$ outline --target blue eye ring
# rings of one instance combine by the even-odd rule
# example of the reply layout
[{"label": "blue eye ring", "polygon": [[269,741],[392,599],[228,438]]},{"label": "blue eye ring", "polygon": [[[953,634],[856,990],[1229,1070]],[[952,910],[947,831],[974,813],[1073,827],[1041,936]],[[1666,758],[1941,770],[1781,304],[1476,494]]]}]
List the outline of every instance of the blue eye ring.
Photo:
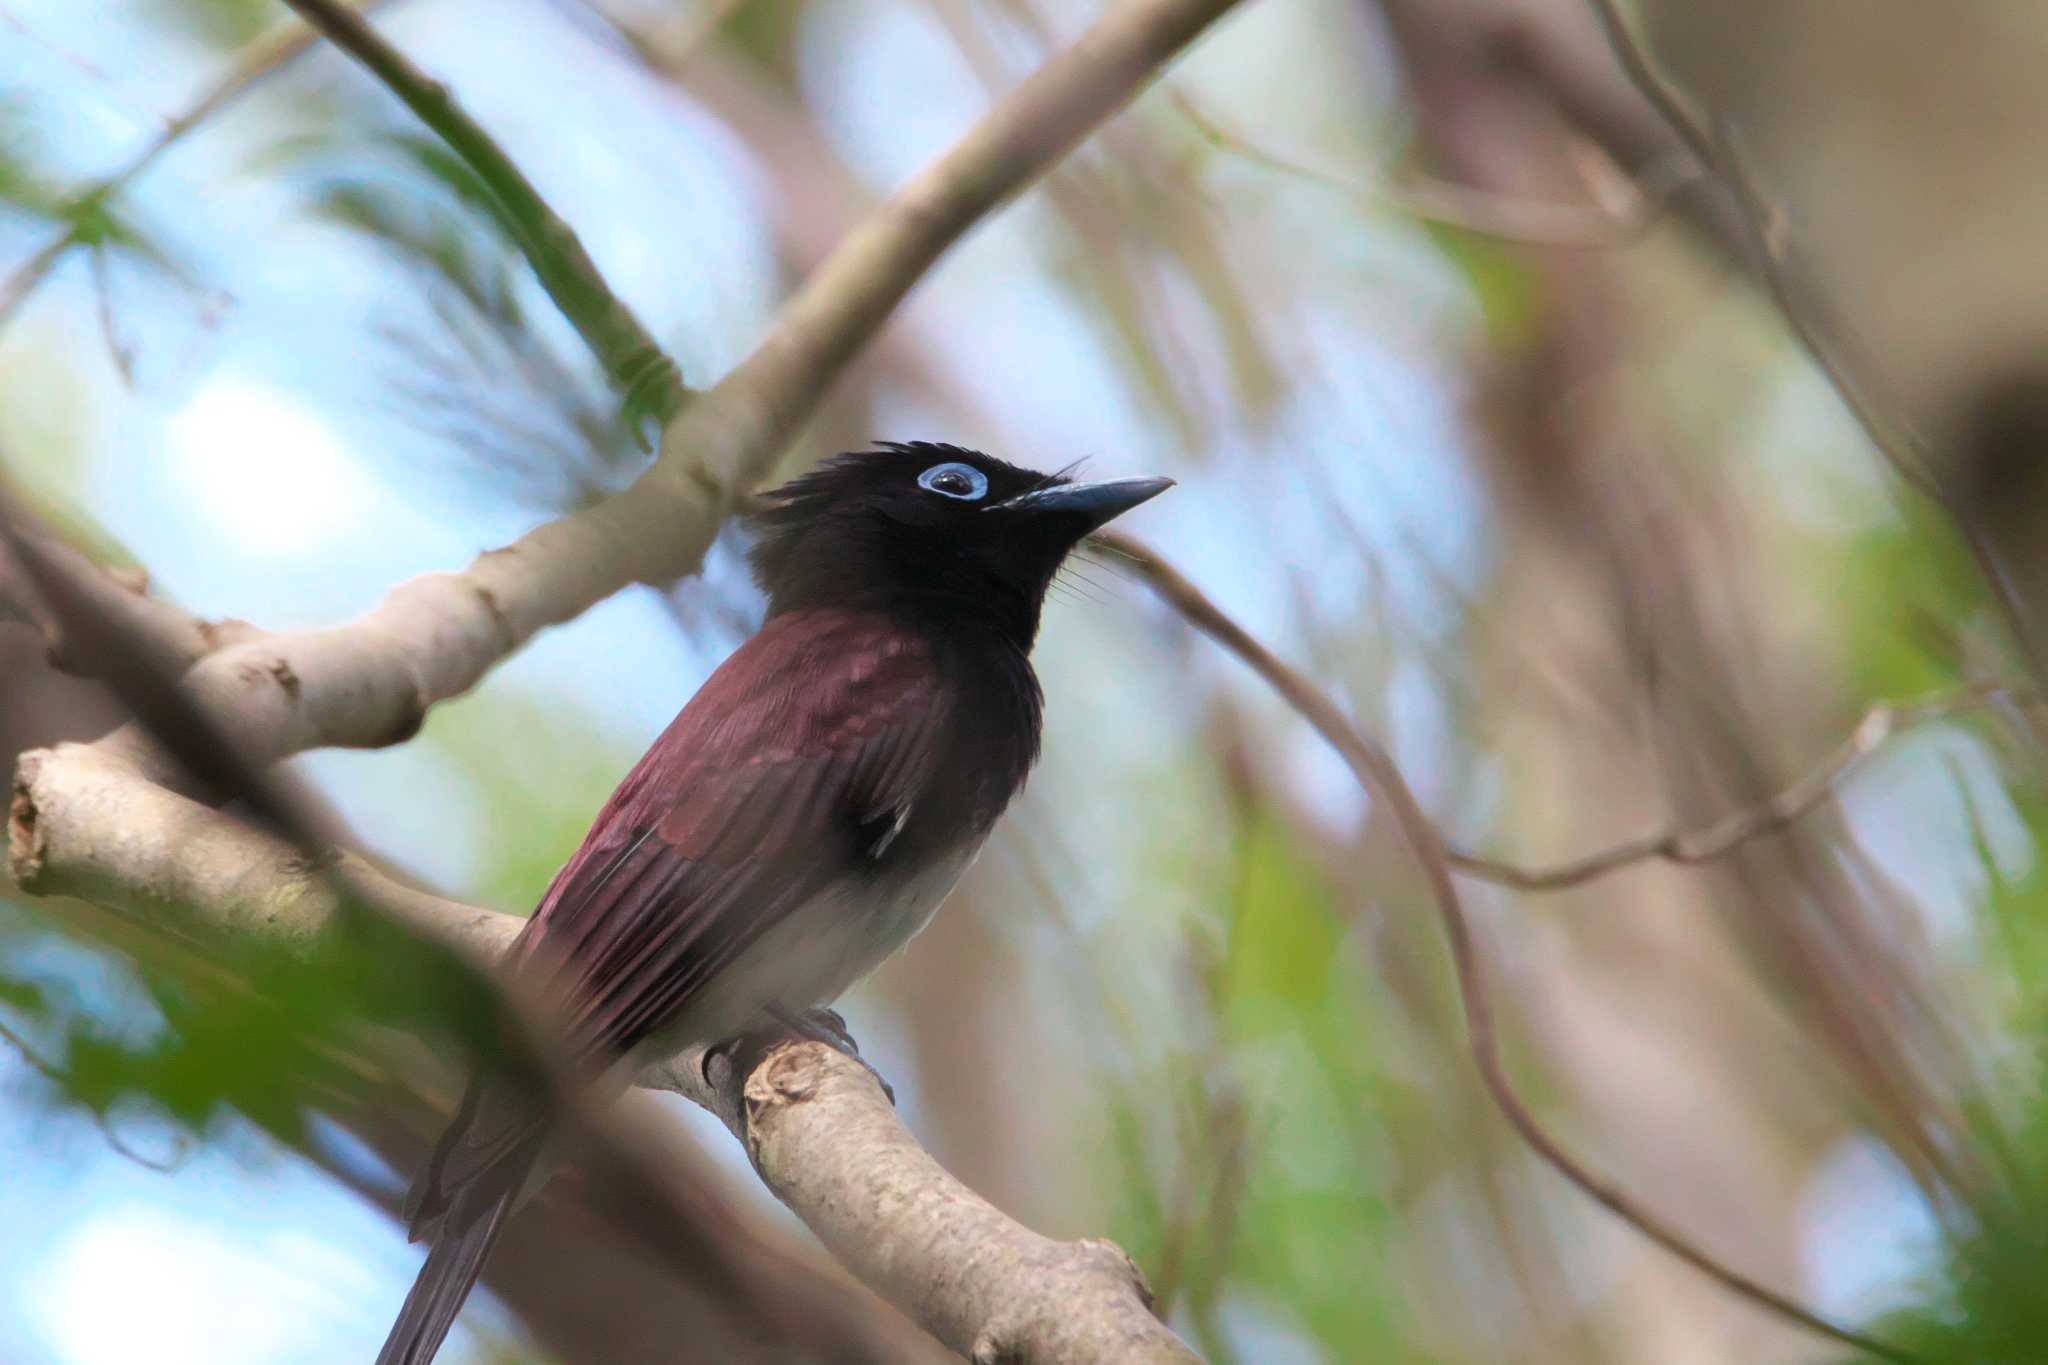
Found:
[{"label": "blue eye ring", "polygon": [[988,480],[980,470],[962,462],[949,462],[929,468],[919,475],[917,482],[921,488],[947,498],[969,502],[981,500],[988,493]]}]

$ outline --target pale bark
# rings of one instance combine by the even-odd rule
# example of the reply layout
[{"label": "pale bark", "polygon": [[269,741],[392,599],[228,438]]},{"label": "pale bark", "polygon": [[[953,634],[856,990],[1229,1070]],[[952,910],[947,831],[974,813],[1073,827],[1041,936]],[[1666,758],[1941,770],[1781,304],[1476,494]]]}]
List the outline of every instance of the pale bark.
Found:
[{"label": "pale bark", "polygon": [[[1059,1242],[1024,1228],[953,1178],[917,1143],[866,1066],[822,1044],[787,1041],[770,1046],[743,1071],[691,1052],[647,1069],[639,1083],[680,1093],[717,1113],[745,1146],[762,1180],[856,1276],[953,1349],[977,1362],[1192,1362],[1199,1359],[1153,1315],[1143,1274],[1115,1244],[1097,1239]],[[399,885],[353,854],[317,870],[291,845],[199,803],[137,778],[130,768],[84,744],[25,754],[16,773],[11,832],[16,879],[31,894],[75,896],[125,912],[161,932],[205,944],[255,944],[311,958],[341,910],[337,884],[357,889],[418,934],[451,946],[486,968],[500,957],[523,921]]]}]

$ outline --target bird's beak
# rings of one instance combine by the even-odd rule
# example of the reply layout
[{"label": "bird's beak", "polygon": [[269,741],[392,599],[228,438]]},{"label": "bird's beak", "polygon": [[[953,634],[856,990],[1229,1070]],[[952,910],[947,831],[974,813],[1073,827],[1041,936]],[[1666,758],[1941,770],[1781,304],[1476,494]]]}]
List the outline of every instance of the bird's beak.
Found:
[{"label": "bird's beak", "polygon": [[1176,481],[1163,477],[1139,477],[1084,483],[1061,484],[1031,491],[992,505],[986,510],[1019,512],[1037,515],[1051,515],[1079,522],[1079,534],[1086,534],[1173,486]]}]

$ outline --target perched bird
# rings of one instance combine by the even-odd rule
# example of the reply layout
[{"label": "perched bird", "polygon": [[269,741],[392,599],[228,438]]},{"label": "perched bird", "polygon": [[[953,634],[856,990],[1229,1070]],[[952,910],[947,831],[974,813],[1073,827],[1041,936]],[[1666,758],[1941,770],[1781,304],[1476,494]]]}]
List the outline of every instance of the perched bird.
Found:
[{"label": "perched bird", "polygon": [[[765,624],[715,671],[604,805],[580,848],[558,874],[512,950],[512,966],[548,983],[571,1059],[597,1072],[723,1038],[830,1003],[923,928],[1024,782],[1039,750],[1042,692],[1029,659],[1045,595],[1066,555],[1093,529],[1171,486],[1159,477],[1076,484],[952,445],[888,443],[874,451],[840,456],[765,496],[750,562],[769,603]],[[407,1201],[411,1235],[433,1246],[379,1358],[380,1365],[425,1365],[440,1346],[510,1211],[541,1175],[546,1111],[530,1092],[493,1075],[485,1064]]]}]

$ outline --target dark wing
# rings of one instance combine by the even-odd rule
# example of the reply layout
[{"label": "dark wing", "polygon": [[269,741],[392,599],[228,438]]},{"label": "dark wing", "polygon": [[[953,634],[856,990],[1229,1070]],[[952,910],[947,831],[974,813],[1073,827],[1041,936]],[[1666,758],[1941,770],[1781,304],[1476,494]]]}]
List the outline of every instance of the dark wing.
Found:
[{"label": "dark wing", "polygon": [[572,1054],[600,1059],[623,1052],[678,1018],[708,981],[781,919],[862,864],[901,823],[930,775],[947,718],[930,648],[881,618],[847,613],[791,613],[775,618],[718,669],[620,786],[543,900],[521,941],[530,958],[548,960],[558,971]]}]

